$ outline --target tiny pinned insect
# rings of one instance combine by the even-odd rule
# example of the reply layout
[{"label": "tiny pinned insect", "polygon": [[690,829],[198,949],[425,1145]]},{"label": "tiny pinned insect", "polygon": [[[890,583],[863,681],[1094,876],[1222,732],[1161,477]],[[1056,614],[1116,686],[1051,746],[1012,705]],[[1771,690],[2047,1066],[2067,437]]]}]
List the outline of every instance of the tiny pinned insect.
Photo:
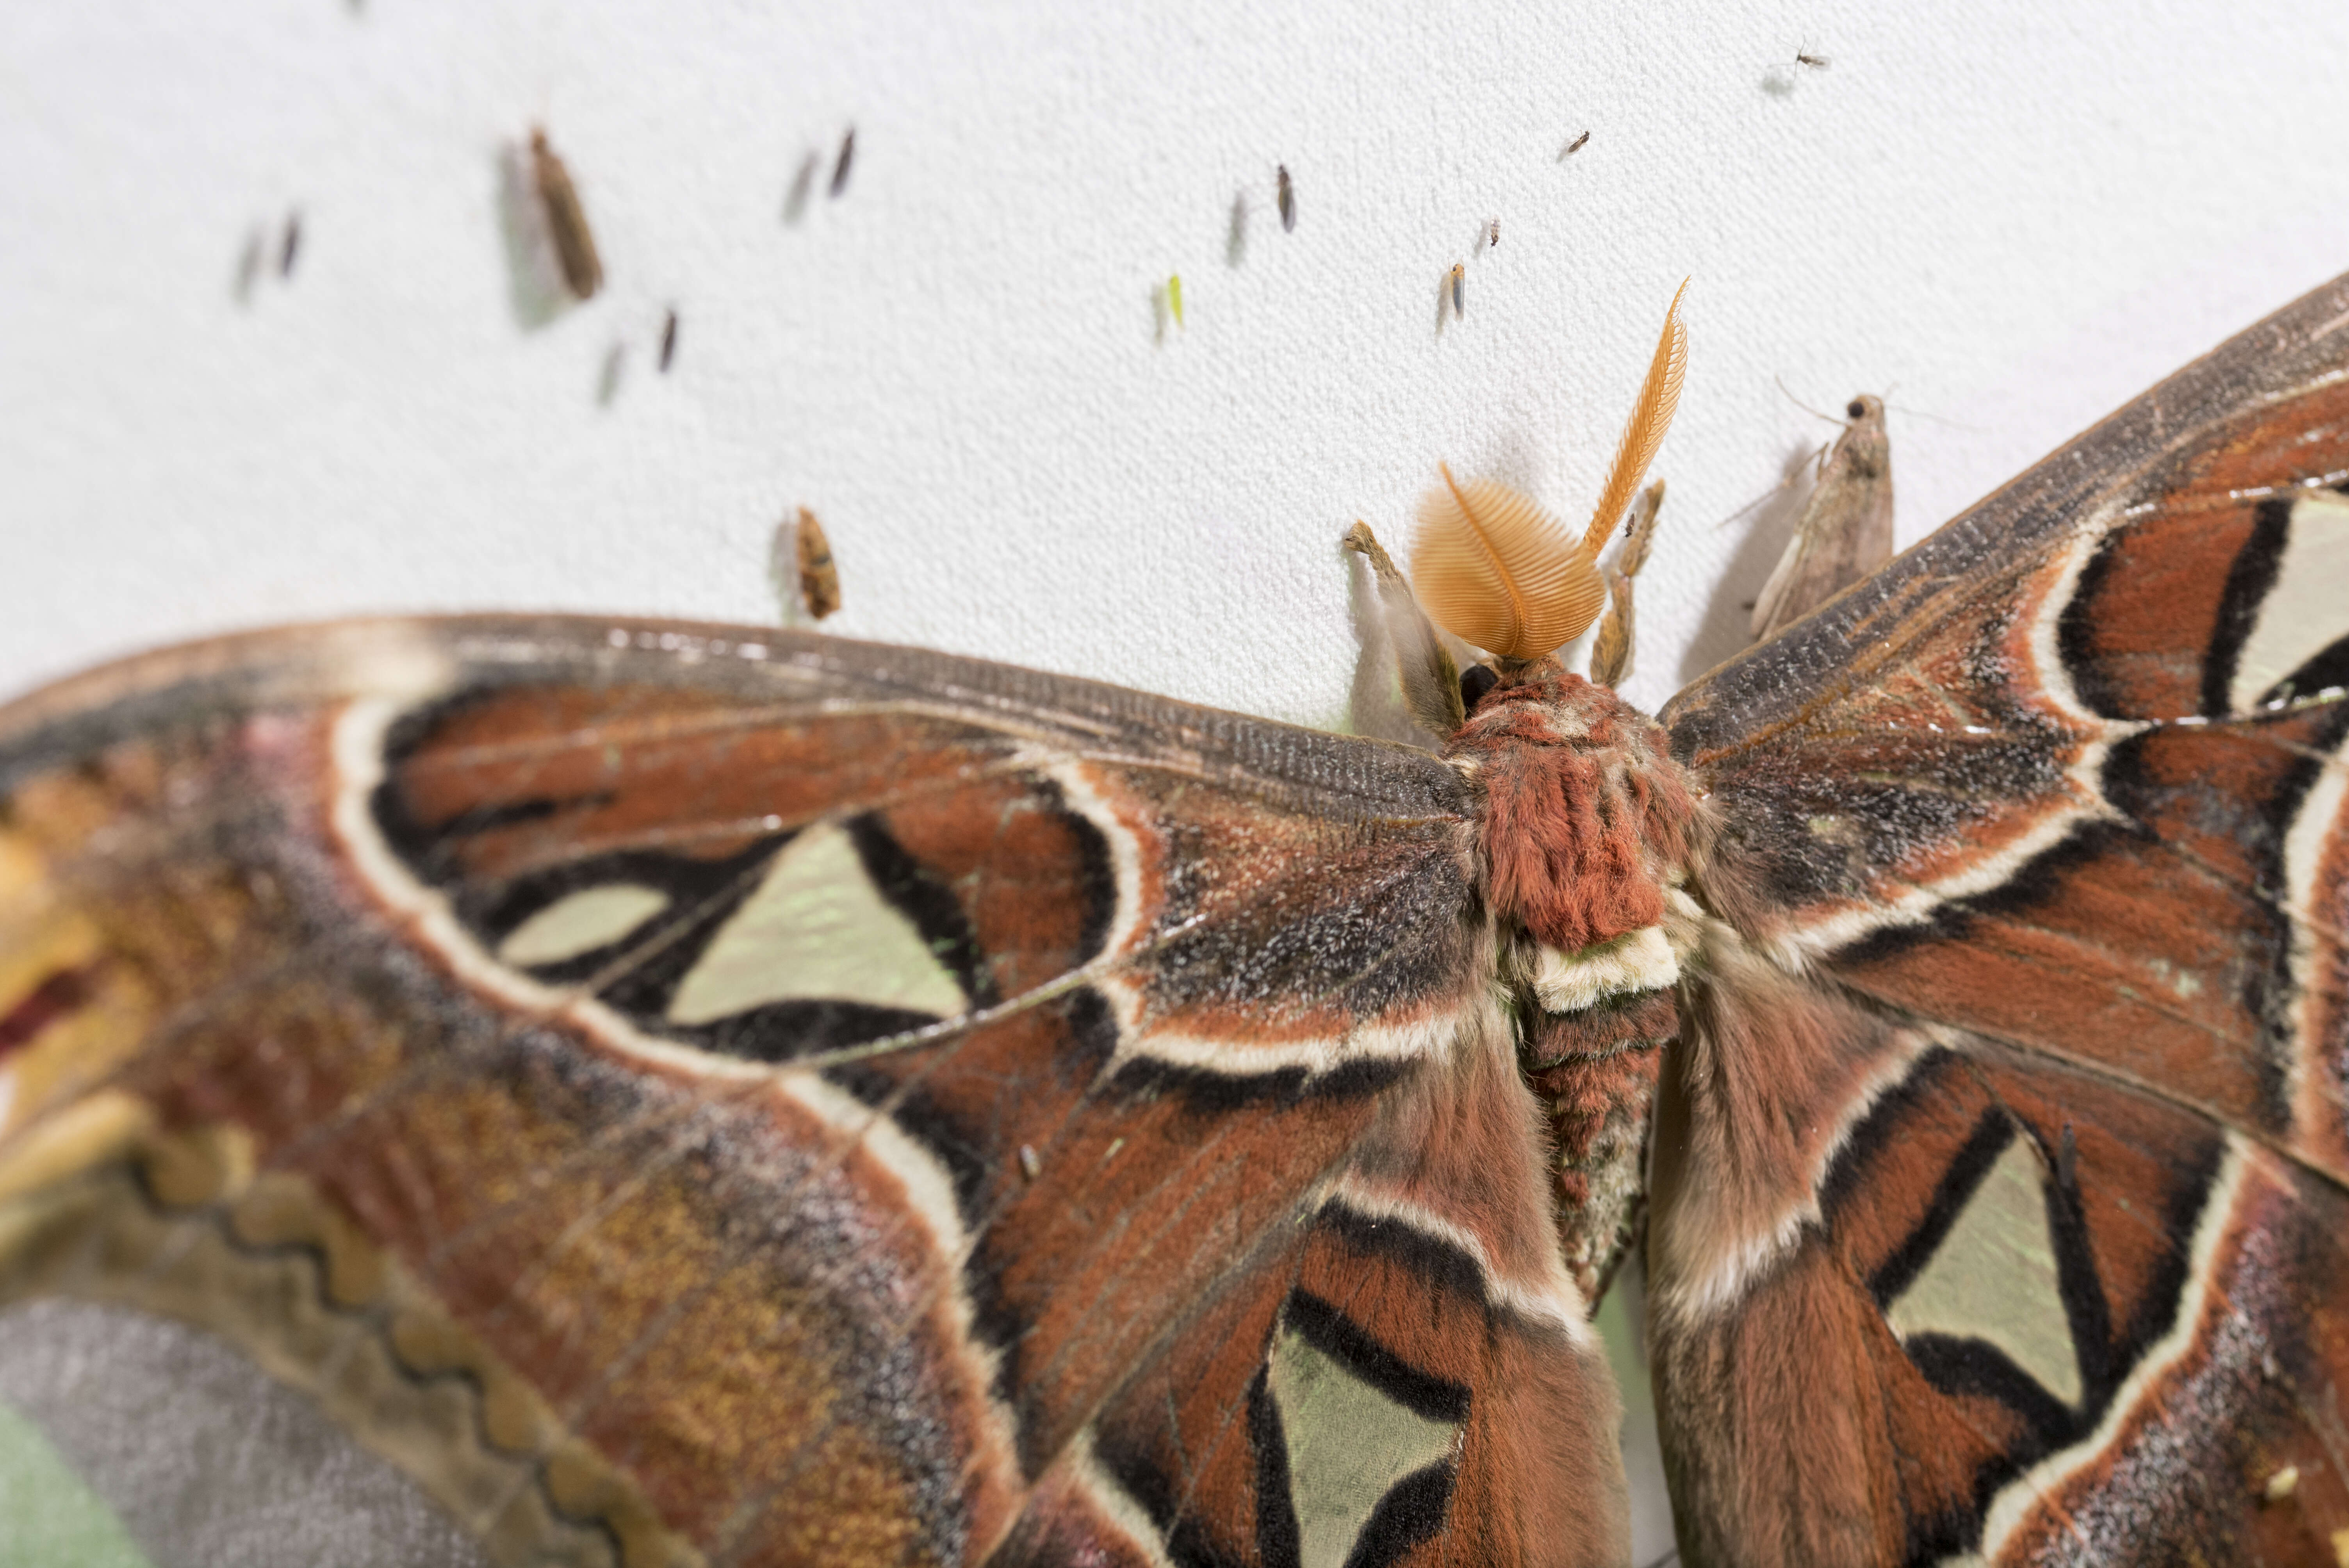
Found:
[{"label": "tiny pinned insect", "polygon": [[797,512],[795,546],[802,599],[810,615],[819,621],[838,611],[842,599],[837,572],[824,531],[813,513],[803,506]]},{"label": "tiny pinned insect", "polygon": [[678,312],[672,307],[667,311],[657,358],[657,369],[665,375],[670,368],[677,345],[678,325]]},{"label": "tiny pinned insect", "polygon": [[1591,131],[1586,129],[1569,141],[1559,154],[1558,161],[1562,161],[1579,151],[1590,139]]},{"label": "tiny pinned insect", "polygon": [[529,144],[533,181],[564,285],[576,299],[585,301],[599,291],[604,278],[600,260],[577,191],[562,159],[552,150],[543,128],[533,126]]},{"label": "tiny pinned insect", "polygon": [[1176,326],[1181,329],[1185,325],[1181,277],[1177,274],[1171,274],[1166,284],[1164,293],[1168,309]]},{"label": "tiny pinned insect", "polygon": [[1827,57],[1808,53],[1806,49],[1798,49],[1795,57],[1795,63],[1814,69],[1821,69],[1828,67],[1831,62]]},{"label": "tiny pinned insect", "polygon": [[1464,315],[1464,263],[1455,263],[1449,272],[1446,282],[1446,288],[1454,317],[1456,321]]},{"label": "tiny pinned insect", "polygon": [[1023,1143],[1019,1147],[1018,1155],[1022,1171],[1030,1183],[1041,1179],[1041,1160],[1032,1146]]},{"label": "tiny pinned insect", "polygon": [[844,134],[836,159],[829,188],[829,198],[836,199],[843,195],[850,177],[854,150],[855,131],[853,124]]},{"label": "tiny pinned insect", "polygon": [[1284,232],[1293,232],[1296,220],[1296,201],[1291,176],[1285,164],[1277,165],[1277,203]]},{"label": "tiny pinned insect", "polygon": [[297,258],[301,239],[301,213],[298,208],[289,212],[284,230],[279,250],[277,271],[281,280],[290,278]]},{"label": "tiny pinned insect", "polygon": [[1485,237],[1487,248],[1497,247],[1500,236],[1500,226],[1497,216],[1488,220],[1485,227]]}]

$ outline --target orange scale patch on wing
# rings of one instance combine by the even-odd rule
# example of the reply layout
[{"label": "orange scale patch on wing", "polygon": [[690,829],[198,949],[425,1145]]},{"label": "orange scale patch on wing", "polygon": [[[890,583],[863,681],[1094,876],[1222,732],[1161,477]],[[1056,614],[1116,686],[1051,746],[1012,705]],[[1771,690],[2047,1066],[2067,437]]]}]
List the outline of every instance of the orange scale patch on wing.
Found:
[{"label": "orange scale patch on wing", "polygon": [[874,805],[928,789],[949,788],[1001,759],[999,739],[972,726],[906,713],[823,714],[811,705],[760,707],[661,687],[497,688],[404,718],[388,740],[388,769],[380,810],[395,844],[440,855],[471,878],[503,881],[614,850],[650,849],[711,861],[737,853],[765,833],[798,826],[853,803]]},{"label": "orange scale patch on wing", "polygon": [[2202,711],[2205,655],[2219,632],[2230,569],[2259,521],[2252,504],[2193,504],[2181,496],[2110,536],[2086,569],[2062,622],[2062,646],[2075,683],[2095,711],[2120,717],[2172,718]]},{"label": "orange scale patch on wing", "polygon": [[1015,997],[1081,966],[1101,953],[1119,893],[1114,869],[1098,830],[1066,810],[1057,791],[1030,773],[1002,773],[957,780],[953,787],[912,795],[881,810],[877,819],[895,842],[958,902],[999,997]]}]

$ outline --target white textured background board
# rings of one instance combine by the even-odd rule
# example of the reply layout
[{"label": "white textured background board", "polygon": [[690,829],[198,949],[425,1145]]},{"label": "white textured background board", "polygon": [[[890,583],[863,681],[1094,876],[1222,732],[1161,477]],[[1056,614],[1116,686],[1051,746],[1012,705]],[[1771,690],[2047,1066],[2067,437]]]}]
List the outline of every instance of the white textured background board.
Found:
[{"label": "white textured background board", "polygon": [[[1641,593],[1636,699],[1649,706],[1733,647],[1789,518],[1782,505],[1722,525],[1828,433],[1773,383],[1823,408],[1887,389],[1904,544],[2155,380],[2349,263],[2349,5],[1937,4],[1311,5],[1204,0],[1147,13],[1069,0],[1027,5],[271,0],[211,5],[0,7],[0,689],[138,646],[233,626],[381,609],[585,608],[771,621],[770,535],[802,502],[827,522],[847,596],[832,628],[1067,670],[1289,719],[1340,725],[1356,653],[1338,537],[1358,515],[1399,542],[1438,459],[1517,483],[1576,522],[1588,511],[1672,288],[1691,275],[1688,389],[1657,467],[1672,489]],[[525,311],[501,219],[500,160],[541,119],[577,180],[610,279],[598,299],[541,322]],[[854,123],[858,152],[846,192],[783,221],[792,173]],[[233,286],[248,234],[300,207],[305,242],[293,278]],[[1151,290],[1179,272],[1187,325],[1157,335]],[[1467,260],[1466,317],[1437,330],[1440,280]],[[1275,162],[1294,173],[1300,219],[1284,234],[1272,209]],[[674,372],[652,369],[664,308],[682,317]]]}]

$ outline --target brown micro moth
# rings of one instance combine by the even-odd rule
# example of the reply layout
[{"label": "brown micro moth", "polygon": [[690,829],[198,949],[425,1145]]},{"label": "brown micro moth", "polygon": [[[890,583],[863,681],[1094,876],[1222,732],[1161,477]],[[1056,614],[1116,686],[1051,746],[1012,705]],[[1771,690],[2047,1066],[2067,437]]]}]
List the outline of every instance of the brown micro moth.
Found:
[{"label": "brown micro moth", "polygon": [[836,159],[829,188],[829,198],[837,199],[843,194],[847,185],[851,171],[854,151],[855,131],[853,124],[844,133]]},{"label": "brown micro moth", "polygon": [[562,159],[552,150],[543,128],[533,126],[529,143],[533,184],[564,286],[576,299],[585,301],[597,293],[604,280],[600,259],[576,189]]},{"label": "brown micro moth", "polygon": [[1754,639],[1769,637],[1889,561],[1893,551],[1893,495],[1883,404],[1876,397],[1861,395],[1847,405],[1848,424],[1823,460],[1815,485],[1784,553],[1755,603],[1750,624]]},{"label": "brown micro moth", "polygon": [[838,575],[825,532],[813,512],[802,506],[797,511],[795,545],[802,598],[810,615],[819,621],[838,611],[842,601]]}]

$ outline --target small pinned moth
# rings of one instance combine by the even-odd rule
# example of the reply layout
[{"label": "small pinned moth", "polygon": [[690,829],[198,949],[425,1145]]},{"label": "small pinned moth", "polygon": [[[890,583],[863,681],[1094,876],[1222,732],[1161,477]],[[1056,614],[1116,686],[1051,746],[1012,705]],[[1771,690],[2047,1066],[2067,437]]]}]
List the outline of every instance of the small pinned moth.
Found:
[{"label": "small pinned moth", "polygon": [[825,532],[816,516],[804,506],[798,509],[794,535],[794,549],[802,602],[811,618],[820,621],[839,610],[842,601],[837,570]]},{"label": "small pinned moth", "polygon": [[1296,222],[1296,201],[1291,177],[1284,162],[1277,166],[1277,206],[1284,232],[1293,232]]},{"label": "small pinned moth", "polygon": [[855,140],[855,131],[853,124],[845,131],[837,152],[828,191],[829,199],[838,199],[844,193],[852,170]]},{"label": "small pinned moth", "polygon": [[533,127],[529,142],[533,183],[563,284],[573,297],[583,302],[594,296],[603,284],[603,272],[598,253],[579,197],[565,163],[552,149],[543,127]]},{"label": "small pinned moth", "polygon": [[674,307],[666,310],[657,358],[657,370],[662,374],[667,374],[671,366],[677,346],[678,329],[678,315]]},{"label": "small pinned moth", "polygon": [[1834,594],[1870,575],[1892,557],[1893,497],[1883,403],[1877,397],[1862,394],[1847,405],[1848,425],[1825,456],[1793,535],[1752,610],[1751,631],[1757,640],[1775,635]]},{"label": "small pinned moth", "polygon": [[1455,263],[1446,274],[1444,285],[1454,320],[1464,316],[1464,286],[1465,270],[1464,263]]},{"label": "small pinned moth", "polygon": [[1568,141],[1559,155],[1560,161],[1578,152],[1590,140],[1591,131],[1586,129]]},{"label": "small pinned moth", "polygon": [[1910,549],[1644,715],[1557,662],[1605,598],[1600,558],[1663,435],[1685,356],[1671,315],[1588,526],[1569,531],[1515,491],[1444,469],[1402,573],[1358,523],[1392,658],[1430,748],[1315,732],[1066,676],[801,632],[617,617],[494,615],[357,621],[243,634],[132,657],[0,707],[0,1378],[13,1507],[159,1562],[262,1560],[298,1516],[307,1551],[458,1564],[1625,1564],[1619,1404],[1588,1315],[1620,1258],[1642,1249],[1654,1389],[1684,1560],[1720,1566],[2329,1561],[2349,1515],[2337,1415],[2349,1380],[2349,277],[2197,361]]}]

